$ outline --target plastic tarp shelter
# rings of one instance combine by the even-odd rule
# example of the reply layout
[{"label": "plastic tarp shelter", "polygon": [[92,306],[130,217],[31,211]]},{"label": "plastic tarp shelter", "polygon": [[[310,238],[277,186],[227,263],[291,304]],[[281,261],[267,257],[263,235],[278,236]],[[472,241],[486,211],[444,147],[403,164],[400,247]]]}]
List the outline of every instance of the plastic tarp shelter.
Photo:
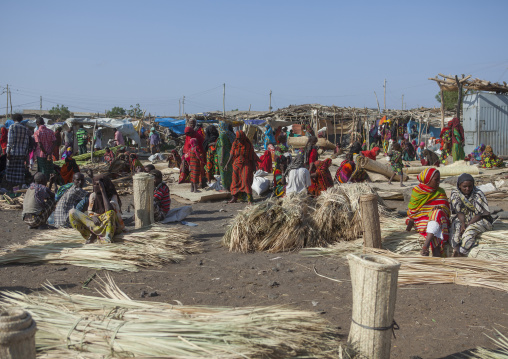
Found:
[{"label": "plastic tarp shelter", "polygon": [[83,125],[94,126],[97,122],[97,126],[118,129],[124,137],[128,137],[137,143],[140,143],[140,138],[138,133],[135,129],[133,124],[129,118],[123,119],[102,118],[92,119],[87,119],[70,118],[65,121],[68,126],[71,127],[74,125]]},{"label": "plastic tarp shelter", "polygon": [[179,135],[183,135],[185,130],[185,126],[186,122],[185,119],[165,118],[157,118],[156,117],[155,122],[159,123],[159,125],[170,129],[174,132]]},{"label": "plastic tarp shelter", "polygon": [[266,123],[266,120],[257,119],[254,119],[250,120],[244,120],[244,123],[247,125],[262,125]]}]

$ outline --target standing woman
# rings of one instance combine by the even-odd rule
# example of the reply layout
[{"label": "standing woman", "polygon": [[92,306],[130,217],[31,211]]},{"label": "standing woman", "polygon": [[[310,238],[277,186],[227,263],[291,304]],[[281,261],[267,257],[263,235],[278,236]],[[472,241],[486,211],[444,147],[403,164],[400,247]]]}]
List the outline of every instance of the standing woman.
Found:
[{"label": "standing woman", "polygon": [[216,127],[211,125],[206,128],[205,133],[205,137],[203,145],[206,156],[206,164],[205,169],[206,175],[208,182],[212,182],[215,174],[219,175],[218,161],[216,148],[216,144],[219,134]]},{"label": "standing woman", "polygon": [[98,237],[107,243],[111,243],[115,234],[120,234],[125,227],[121,215],[121,201],[114,185],[106,175],[93,176],[93,192],[89,198],[88,215],[76,209],[72,209],[69,213],[69,219],[72,227],[80,232],[87,244],[95,242]]},{"label": "standing woman", "polygon": [[316,145],[318,140],[316,136],[312,136],[310,137],[309,137],[308,141],[304,149],[304,153],[305,155],[304,159],[306,167],[307,168],[309,169],[311,164],[317,161],[318,159],[318,148]]},{"label": "standing woman", "polygon": [[456,161],[464,160],[465,156],[464,147],[464,130],[458,118],[453,118],[448,124],[451,130],[451,143],[452,141],[451,150],[451,155],[453,156],[453,160]]},{"label": "standing woman", "polygon": [[439,186],[440,182],[440,172],[434,168],[429,168],[422,171],[417,178],[420,184],[413,188],[410,201],[408,207],[408,217],[406,230],[410,231],[414,224],[417,230],[425,239],[421,252],[422,256],[429,256],[430,250],[434,257],[445,256],[444,247],[449,238],[449,229],[450,207],[447,196],[444,190]]},{"label": "standing woman", "polygon": [[232,167],[227,168],[226,169],[224,165],[229,162],[230,153],[232,145],[236,138],[235,134],[229,130],[226,122],[219,122],[219,134],[216,145],[217,157],[218,157],[220,174],[221,178],[221,182],[224,189],[230,191],[231,184],[232,180]]},{"label": "standing woman", "polygon": [[1,152],[0,154],[6,154],[7,143],[8,137],[8,130],[5,125],[0,125],[0,146]]},{"label": "standing woman", "polygon": [[268,173],[271,173],[272,171],[272,158],[271,154],[269,150],[266,150],[262,156],[260,158],[260,162],[258,165],[258,169],[259,169]]},{"label": "standing woman", "polygon": [[487,200],[483,192],[475,186],[474,178],[468,174],[463,174],[459,176],[457,183],[457,189],[452,190],[450,199],[452,208],[457,215],[452,224],[452,239],[451,244],[454,249],[453,256],[467,256],[472,248],[477,245],[479,235],[484,232],[492,229],[493,220],[489,208]]},{"label": "standing woman", "polygon": [[253,203],[252,191],[253,173],[259,160],[250,141],[243,131],[237,131],[236,135],[236,139],[232,146],[230,153],[230,157],[225,166],[226,170],[230,162],[232,162],[233,171],[231,189],[230,191],[233,197],[229,203],[235,203],[239,200],[247,200],[249,204]]},{"label": "standing woman", "polygon": [[275,144],[275,138],[273,134],[273,130],[271,126],[272,125],[267,124],[265,127],[266,129],[264,135],[264,149],[267,150],[269,144]]},{"label": "standing woman", "polygon": [[331,159],[329,158],[322,161],[317,161],[311,164],[309,171],[311,173],[311,177],[312,185],[308,189],[309,193],[314,196],[319,196],[323,190],[324,191],[333,186],[333,179],[329,169],[332,163]]},{"label": "standing woman", "polygon": [[205,161],[203,152],[201,152],[201,148],[199,147],[197,139],[193,138],[190,141],[191,147],[189,151],[189,162],[190,172],[191,192],[198,192],[198,186],[201,181],[202,183],[202,178],[204,170]]}]

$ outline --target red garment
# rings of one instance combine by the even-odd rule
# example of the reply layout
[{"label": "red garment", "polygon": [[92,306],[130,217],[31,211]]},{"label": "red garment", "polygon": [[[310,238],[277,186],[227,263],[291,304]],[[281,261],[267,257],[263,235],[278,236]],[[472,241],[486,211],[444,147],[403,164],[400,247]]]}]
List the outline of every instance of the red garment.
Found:
[{"label": "red garment", "polygon": [[0,130],[0,148],[3,150],[5,150],[7,146],[8,135],[8,131],[6,127],[4,126],[2,126]]},{"label": "red garment", "polygon": [[171,200],[170,195],[170,191],[167,185],[163,182],[161,182],[154,191],[154,200],[160,203],[160,209],[165,213],[167,213],[170,209]]},{"label": "red garment", "polygon": [[53,153],[49,153],[54,141],[56,141],[56,137],[53,131],[49,129],[47,129],[45,125],[41,125],[38,130],[34,134],[34,139],[38,146],[35,153],[36,157],[46,157],[46,155],[42,152],[41,147],[48,153],[48,155]]},{"label": "red garment", "polygon": [[233,166],[232,183],[230,189],[230,191],[233,196],[241,192],[252,194],[253,173],[259,160],[250,141],[242,130],[236,132],[236,139],[233,144],[230,152],[230,156],[233,161]]},{"label": "red garment", "polygon": [[196,131],[191,127],[186,127],[185,129],[185,133],[186,137],[183,149],[183,154],[187,154],[190,150],[191,149],[191,145],[190,143],[191,139],[196,139],[201,153],[204,153],[203,142],[204,142],[204,138],[202,134],[200,132]]},{"label": "red garment", "polygon": [[203,153],[198,146],[197,140],[193,137],[190,141],[191,147],[189,153],[190,180],[191,182],[196,184],[200,183],[203,177],[204,173],[204,166],[205,162]]},{"label": "red garment", "polygon": [[271,173],[272,171],[272,158],[271,154],[269,150],[266,150],[262,156],[260,157],[260,161],[261,161],[258,167],[258,169],[260,169],[268,173]]},{"label": "red garment", "polygon": [[311,178],[312,183],[308,190],[311,195],[316,196],[320,196],[321,192],[333,186],[333,179],[329,169],[332,163],[330,158],[320,161],[316,161],[314,164],[315,172],[318,176],[314,179]]},{"label": "red garment", "polygon": [[281,125],[280,127],[279,125],[277,129],[276,128],[275,136],[276,144],[279,144],[279,137],[281,133],[282,129]]},{"label": "red garment", "polygon": [[380,150],[380,148],[379,147],[375,147],[371,150],[365,151],[361,151],[361,153],[362,155],[375,161],[376,159],[377,154]]},{"label": "red garment", "polygon": [[309,155],[309,164],[316,162],[318,159],[318,152],[317,148],[313,147],[310,152]]},{"label": "red garment", "polygon": [[464,130],[461,124],[460,125],[460,121],[458,118],[454,118],[450,121],[449,121],[448,125],[451,129],[452,130],[452,134],[451,139],[452,137],[452,143],[459,143],[459,142],[456,138],[456,137],[453,133],[454,129],[457,129],[460,134],[462,141],[464,141]]}]

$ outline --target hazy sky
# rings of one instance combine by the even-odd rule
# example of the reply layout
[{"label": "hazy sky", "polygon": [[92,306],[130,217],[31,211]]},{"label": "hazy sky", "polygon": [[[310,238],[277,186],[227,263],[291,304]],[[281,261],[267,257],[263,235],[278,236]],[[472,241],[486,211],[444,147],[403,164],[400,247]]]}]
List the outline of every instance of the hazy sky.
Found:
[{"label": "hazy sky", "polygon": [[[4,1],[0,1],[0,43],[2,47],[0,58],[0,94],[7,83],[12,87],[12,100],[16,109],[39,108],[39,96],[43,95],[43,109],[49,109],[56,104],[67,105],[71,111],[103,111],[114,106],[128,107],[137,103],[148,112],[159,115],[178,115],[180,98],[186,96],[185,113],[222,110],[222,84],[226,83],[226,110],[239,109],[268,110],[270,89],[274,110],[292,104],[315,103],[341,106],[376,107],[375,90],[383,108],[383,80],[387,80],[387,108],[402,108],[402,93],[407,107],[440,105],[433,99],[439,87],[427,78],[439,74],[468,74],[492,81],[508,81],[508,41],[506,37],[506,20],[508,1],[272,1]],[[5,111],[6,95],[0,96],[0,112]]]}]

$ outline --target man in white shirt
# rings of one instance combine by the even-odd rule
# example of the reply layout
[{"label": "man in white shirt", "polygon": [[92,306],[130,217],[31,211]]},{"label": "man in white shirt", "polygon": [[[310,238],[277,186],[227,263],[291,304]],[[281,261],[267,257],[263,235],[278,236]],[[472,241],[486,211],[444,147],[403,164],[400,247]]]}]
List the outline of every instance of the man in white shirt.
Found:
[{"label": "man in white shirt", "polygon": [[311,184],[311,180],[310,173],[304,166],[304,159],[302,154],[298,154],[291,163],[285,173],[286,176],[288,177],[286,189],[286,194],[292,193],[294,192],[299,193],[303,191],[307,191],[307,189]]}]

